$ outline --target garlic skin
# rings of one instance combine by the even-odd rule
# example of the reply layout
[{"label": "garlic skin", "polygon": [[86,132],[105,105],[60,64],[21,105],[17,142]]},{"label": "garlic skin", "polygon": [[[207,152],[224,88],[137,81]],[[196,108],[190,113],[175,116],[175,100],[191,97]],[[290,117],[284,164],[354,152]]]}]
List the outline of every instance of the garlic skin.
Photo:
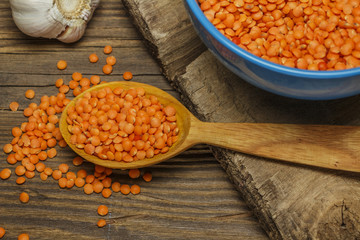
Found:
[{"label": "garlic skin", "polygon": [[78,41],[84,34],[86,29],[87,24],[90,20],[96,8],[99,4],[101,0],[10,0],[10,7],[11,5],[13,19],[18,28],[27,35],[34,37],[40,37],[53,39],[54,38],[66,43],[70,43]]}]

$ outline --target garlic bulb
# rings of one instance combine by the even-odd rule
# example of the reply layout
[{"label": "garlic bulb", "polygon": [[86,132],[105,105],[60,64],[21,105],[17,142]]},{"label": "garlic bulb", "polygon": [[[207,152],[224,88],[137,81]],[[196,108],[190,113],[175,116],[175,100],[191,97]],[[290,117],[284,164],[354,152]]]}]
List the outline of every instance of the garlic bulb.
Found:
[{"label": "garlic bulb", "polygon": [[34,37],[55,38],[63,42],[68,43],[74,42],[80,39],[84,33],[88,22],[91,18],[96,8],[100,2],[100,0],[10,0],[10,4],[11,6],[13,19],[18,28],[24,33],[30,36]]}]

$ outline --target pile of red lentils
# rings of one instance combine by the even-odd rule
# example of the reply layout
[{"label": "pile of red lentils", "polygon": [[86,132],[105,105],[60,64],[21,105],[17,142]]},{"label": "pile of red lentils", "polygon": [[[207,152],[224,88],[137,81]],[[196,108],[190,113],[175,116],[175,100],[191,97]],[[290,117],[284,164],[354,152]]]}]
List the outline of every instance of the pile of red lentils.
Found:
[{"label": "pile of red lentils", "polygon": [[144,88],[141,87],[126,89],[119,87],[114,88],[107,87],[100,89],[85,93],[73,106],[68,107],[67,114],[68,131],[71,133],[70,142],[78,148],[83,149],[87,154],[94,155],[103,160],[120,161],[129,162],[151,158],[160,153],[166,153],[169,149],[178,139],[179,130],[176,121],[176,110],[172,105],[163,106],[156,96],[147,94]]},{"label": "pile of red lentils", "polygon": [[[108,198],[114,193],[120,192],[125,195],[130,193],[135,195],[140,193],[141,189],[139,185],[120,184],[118,181],[113,181],[111,177],[112,169],[103,167],[98,165],[94,165],[94,171],[90,173],[81,168],[76,171],[70,170],[74,167],[80,167],[84,160],[78,156],[73,159],[72,163],[73,167],[65,163],[60,163],[56,169],[50,167],[46,165],[46,160],[57,157],[56,145],[64,149],[67,145],[61,134],[58,126],[59,122],[59,116],[70,101],[66,94],[71,93],[76,96],[93,86],[104,83],[98,75],[91,76],[90,79],[83,76],[78,72],[74,72],[70,81],[66,85],[64,79],[57,79],[55,85],[58,89],[58,94],[53,96],[42,96],[39,104],[32,102],[24,109],[23,113],[27,120],[18,127],[14,127],[11,132],[13,137],[11,142],[3,146],[3,151],[7,154],[7,163],[11,165],[16,165],[14,172],[16,176],[16,184],[21,185],[27,181],[35,177],[38,173],[41,180],[45,181],[50,177],[58,182],[59,188],[64,189],[70,189],[74,187],[82,188],[85,194],[89,195],[93,193],[101,194],[104,198]],[[129,177],[133,179],[142,177],[144,181],[149,182],[153,179],[150,172],[142,172],[138,169],[133,169],[128,171]],[[106,63],[102,69],[105,74],[111,74],[116,61],[115,56],[110,56],[106,58]],[[0,178],[3,180],[9,179],[13,173],[10,168],[5,168],[0,171]],[[27,192],[22,192],[19,196],[20,202],[25,203],[29,202],[31,198]],[[108,208],[101,204],[98,209],[99,216],[106,216],[108,212]],[[67,66],[67,62],[61,59],[57,64],[58,70],[64,70]],[[32,99],[35,97],[35,91],[30,89],[25,92],[25,98]],[[17,111],[19,107],[18,102],[12,102],[8,105],[11,111]],[[94,53],[89,56],[90,63],[96,63],[100,58]],[[131,80],[134,76],[128,71],[123,73],[124,80]],[[98,227],[104,227],[106,224],[106,220],[102,218],[97,223]],[[17,237],[24,240],[29,239],[28,233],[22,233]],[[111,46],[107,46],[103,49],[105,54],[110,54],[112,50]],[[0,239],[5,235],[5,229],[0,226]],[[174,116],[171,108],[169,115]]]},{"label": "pile of red lentils", "polygon": [[275,63],[295,68],[313,70],[339,70],[360,67],[360,0],[235,0],[198,0],[201,9],[209,21],[223,34],[235,44],[257,56]]}]

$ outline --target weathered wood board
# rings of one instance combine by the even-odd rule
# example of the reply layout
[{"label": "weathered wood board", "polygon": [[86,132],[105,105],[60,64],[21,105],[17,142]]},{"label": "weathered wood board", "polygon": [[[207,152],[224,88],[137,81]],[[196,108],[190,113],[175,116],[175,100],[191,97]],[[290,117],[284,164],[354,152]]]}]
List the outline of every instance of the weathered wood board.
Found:
[{"label": "weathered wood board", "polygon": [[[278,96],[253,87],[224,68],[203,45],[193,29],[183,4],[181,0],[148,1],[144,0],[123,0],[146,42],[162,66],[163,72],[174,87],[180,92],[182,101],[196,116],[205,121],[226,122],[261,122],[360,125],[360,95],[344,99],[328,101],[302,101]],[[216,157],[231,178],[234,184],[257,216],[264,229],[272,239],[360,239],[360,174],[340,172],[285,163],[255,157],[218,148],[212,148]]]},{"label": "weathered wood board", "polygon": [[[45,181],[41,180],[37,171],[33,179],[27,179],[21,186],[15,183],[17,177],[13,170],[21,163],[10,165],[6,162],[7,155],[2,150],[3,146],[12,140],[11,129],[26,120],[22,112],[31,101],[39,104],[42,95],[57,95],[58,89],[54,86],[56,79],[62,78],[67,85],[73,72],[78,71],[88,77],[96,73],[105,81],[114,81],[121,80],[123,71],[131,71],[134,75],[133,81],[142,82],[156,86],[178,98],[178,95],[161,73],[158,65],[143,44],[141,36],[136,30],[120,0],[102,0],[81,41],[73,44],[64,44],[55,40],[39,39],[26,36],[19,31],[12,20],[9,1],[0,1],[0,171],[4,168],[11,168],[12,176],[6,180],[0,179],[0,227],[6,228],[6,234],[1,240],[15,240],[21,232],[29,233],[30,239],[43,240],[63,239],[68,240],[92,239],[90,240],[111,239],[133,240],[140,239],[153,240],[186,239],[253,239],[259,240],[268,238],[238,192],[234,188],[225,173],[206,145],[197,146],[166,162],[140,170],[153,172],[153,180],[148,183],[140,179],[130,179],[125,171],[115,170],[111,176],[114,181],[118,181],[122,184],[138,184],[142,188],[139,195],[115,193],[109,198],[104,198],[99,194],[85,195],[82,188],[60,189],[57,182],[50,177]],[[46,166],[56,169],[60,163],[67,163],[70,167],[70,171],[76,172],[82,168],[92,174],[95,166],[87,162],[77,167],[72,164],[72,159],[77,155],[69,148],[56,147],[59,153],[56,157],[45,161]],[[109,44],[113,46],[113,54],[118,60],[111,75],[104,75],[101,70],[107,55],[102,54],[103,47]],[[108,205],[110,213],[104,217],[99,216],[96,211],[100,204]],[[56,70],[56,64],[59,59],[67,60],[68,68],[63,71]],[[30,194],[30,201],[26,204],[19,202],[19,194],[24,191]],[[98,54],[99,62],[95,64],[88,63],[88,55],[94,52]],[[29,87],[35,91],[35,98],[31,100],[25,98],[24,93]],[[13,101],[19,102],[20,108],[15,112],[10,111],[9,103]],[[100,229],[95,225],[100,218],[104,218],[108,224]],[[72,98],[72,94],[68,92],[67,97]]]}]

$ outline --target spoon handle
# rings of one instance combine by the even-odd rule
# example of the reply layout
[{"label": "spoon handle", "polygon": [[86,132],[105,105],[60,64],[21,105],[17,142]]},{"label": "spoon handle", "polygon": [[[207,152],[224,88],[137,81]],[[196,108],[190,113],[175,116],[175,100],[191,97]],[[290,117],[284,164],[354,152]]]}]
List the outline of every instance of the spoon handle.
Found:
[{"label": "spoon handle", "polygon": [[190,135],[194,138],[192,142],[204,143],[258,156],[291,162],[326,168],[356,172],[360,172],[360,126],[311,125],[285,124],[251,123],[210,123],[197,121],[193,123]]}]

